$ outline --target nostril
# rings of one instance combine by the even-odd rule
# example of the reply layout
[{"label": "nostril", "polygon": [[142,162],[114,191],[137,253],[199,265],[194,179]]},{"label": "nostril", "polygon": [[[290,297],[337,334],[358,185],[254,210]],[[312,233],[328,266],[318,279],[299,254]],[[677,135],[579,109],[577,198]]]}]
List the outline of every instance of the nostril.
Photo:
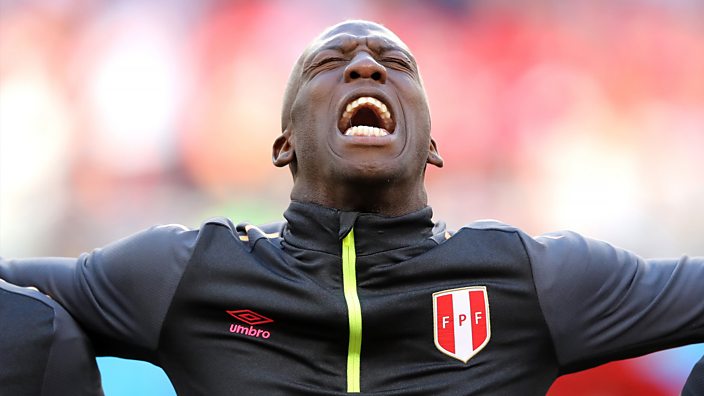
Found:
[{"label": "nostril", "polygon": [[352,79],[356,79],[360,77],[360,74],[356,71],[352,71],[350,74],[350,78]]},{"label": "nostril", "polygon": [[381,73],[377,71],[373,73],[372,72],[371,78],[376,81],[379,81],[381,78]]}]

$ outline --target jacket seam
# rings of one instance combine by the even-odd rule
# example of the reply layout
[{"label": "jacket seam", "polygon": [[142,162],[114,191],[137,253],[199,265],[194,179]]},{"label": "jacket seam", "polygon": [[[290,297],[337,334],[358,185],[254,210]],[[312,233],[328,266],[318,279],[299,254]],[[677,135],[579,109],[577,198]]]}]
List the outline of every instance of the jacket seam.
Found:
[{"label": "jacket seam", "polygon": [[52,340],[48,355],[44,365],[44,369],[42,379],[41,391],[40,395],[46,395],[45,389],[47,385],[47,376],[49,371],[48,369],[49,365],[55,345],[55,341],[54,338],[56,334],[57,330],[57,317],[55,309],[48,304],[44,304],[48,306],[52,309],[53,316],[52,319],[52,335],[51,340]]},{"label": "jacket seam", "polygon": [[159,323],[159,331],[157,341],[153,351],[155,360],[161,362],[160,350],[164,329],[164,324],[171,313],[173,308],[173,301],[182,284],[185,274],[192,262],[194,254],[199,244],[200,234],[202,228],[199,232],[198,240],[191,251],[185,266],[184,266],[178,281],[169,299],[168,307],[165,312]]},{"label": "jacket seam", "polygon": [[533,269],[533,260],[531,257],[524,240],[518,231],[512,231],[518,238],[522,246],[530,267],[531,283],[540,311],[542,320],[548,333],[552,346],[552,350],[558,370],[558,376],[561,371],[561,363],[557,353],[554,334],[547,321],[540,295],[538,292],[535,282],[535,275]]}]

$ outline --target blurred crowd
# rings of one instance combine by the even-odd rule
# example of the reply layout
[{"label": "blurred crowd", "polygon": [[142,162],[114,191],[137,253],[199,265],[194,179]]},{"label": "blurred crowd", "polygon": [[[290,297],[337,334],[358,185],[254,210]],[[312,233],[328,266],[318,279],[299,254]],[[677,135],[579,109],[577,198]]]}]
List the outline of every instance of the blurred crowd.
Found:
[{"label": "blurred crowd", "polygon": [[[291,66],[305,45],[326,26],[350,18],[365,18],[384,23],[406,41],[418,60],[430,101],[434,135],[447,167],[429,170],[427,186],[436,217],[455,229],[476,218],[497,218],[535,234],[566,227],[629,248],[645,256],[704,255],[704,2],[699,0],[561,1],[446,0],[440,1],[198,1],[0,0],[0,255],[75,255],[156,223],[180,223],[194,227],[210,216],[225,215],[239,221],[267,222],[281,219],[291,185],[289,172],[271,166],[271,142],[278,135],[282,94]],[[651,395],[675,394],[702,348],[690,347],[621,363],[557,382],[552,395],[620,395],[623,389],[648,389]]]}]

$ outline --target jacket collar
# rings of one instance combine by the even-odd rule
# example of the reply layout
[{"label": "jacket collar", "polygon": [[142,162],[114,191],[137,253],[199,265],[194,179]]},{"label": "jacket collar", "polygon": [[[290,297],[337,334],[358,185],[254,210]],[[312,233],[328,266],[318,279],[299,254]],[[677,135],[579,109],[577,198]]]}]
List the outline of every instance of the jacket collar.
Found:
[{"label": "jacket collar", "polygon": [[284,215],[287,222],[283,230],[284,243],[293,247],[306,250],[313,250],[339,256],[341,252],[341,241],[354,226],[355,245],[358,256],[370,255],[386,251],[420,244],[435,236],[444,237],[445,228],[443,223],[434,224],[432,220],[432,208],[427,206],[417,211],[397,217],[388,217],[370,213],[347,212],[314,204],[292,201]]}]

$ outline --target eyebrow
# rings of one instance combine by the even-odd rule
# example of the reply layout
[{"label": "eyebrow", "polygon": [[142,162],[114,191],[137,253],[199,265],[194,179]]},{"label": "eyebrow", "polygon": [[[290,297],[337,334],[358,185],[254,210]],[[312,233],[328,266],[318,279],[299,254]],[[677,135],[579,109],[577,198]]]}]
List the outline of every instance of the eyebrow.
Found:
[{"label": "eyebrow", "polygon": [[349,46],[349,41],[345,40],[335,39],[337,40],[332,40],[326,44],[318,48],[315,52],[316,53],[327,50],[335,50],[339,52],[346,52],[345,47]]},{"label": "eyebrow", "polygon": [[[388,40],[384,40],[382,44],[378,46],[380,53],[383,53],[393,51],[398,51],[402,53],[409,58],[409,60],[415,64],[415,59],[413,55],[406,49],[402,47],[389,42]],[[344,53],[347,44],[343,41],[339,40],[333,40],[333,41],[322,46],[315,50],[311,55],[312,56],[323,51],[331,50],[340,52]]]},{"label": "eyebrow", "polygon": [[381,47],[382,52],[397,51],[401,52],[409,58],[409,60],[413,61],[415,64],[415,59],[413,55],[409,51],[402,47],[396,45],[390,44],[383,44]]}]

